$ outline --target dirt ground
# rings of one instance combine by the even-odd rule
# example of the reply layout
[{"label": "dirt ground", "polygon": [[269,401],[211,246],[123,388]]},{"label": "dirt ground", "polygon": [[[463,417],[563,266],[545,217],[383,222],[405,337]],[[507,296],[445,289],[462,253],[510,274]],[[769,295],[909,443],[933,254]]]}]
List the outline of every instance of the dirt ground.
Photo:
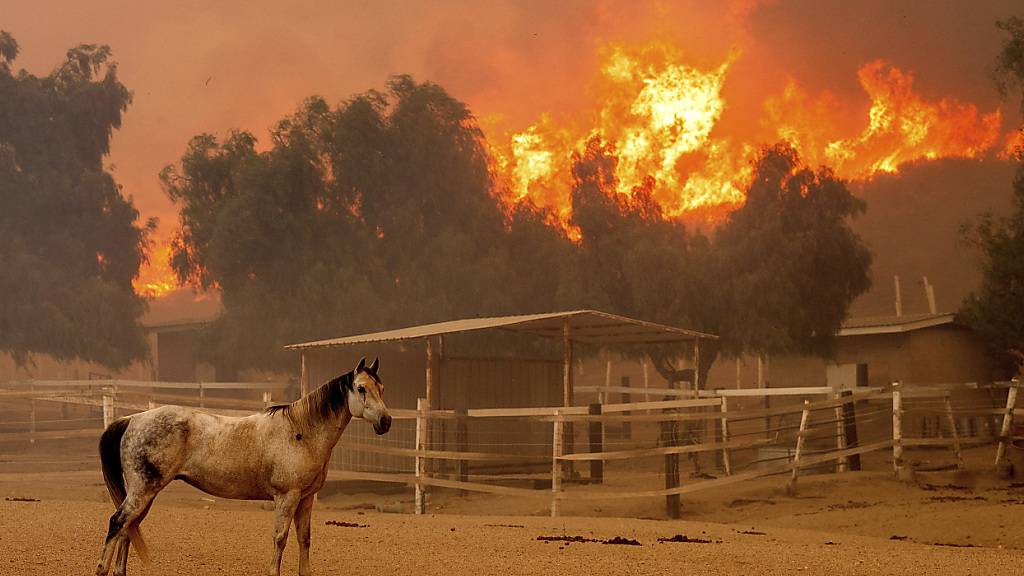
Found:
[{"label": "dirt ground", "polygon": [[[876,471],[801,477],[797,496],[784,495],[785,478],[773,477],[684,497],[683,520],[664,520],[664,499],[567,504],[565,517],[547,518],[547,501],[439,492],[430,495],[431,515],[412,516],[409,490],[329,485],[314,511],[312,559],[315,574],[724,574],[1015,574],[1024,567],[1024,484],[998,480],[985,467],[993,451],[983,448],[968,455],[971,472],[920,473],[915,483],[899,483],[879,466]],[[42,448],[0,452],[0,575],[92,575],[111,508],[90,445],[83,444],[74,456],[53,454]],[[133,555],[129,572],[150,575],[263,574],[269,561],[272,515],[264,503],[215,500],[178,481],[161,494],[143,527],[155,563],[144,568]],[[286,551],[283,574],[296,573],[294,539]],[[637,541],[640,545],[601,543],[616,537]],[[661,542],[677,535],[708,542]],[[541,537],[577,537],[592,541],[537,540]],[[328,525],[329,520],[357,526]]]}]

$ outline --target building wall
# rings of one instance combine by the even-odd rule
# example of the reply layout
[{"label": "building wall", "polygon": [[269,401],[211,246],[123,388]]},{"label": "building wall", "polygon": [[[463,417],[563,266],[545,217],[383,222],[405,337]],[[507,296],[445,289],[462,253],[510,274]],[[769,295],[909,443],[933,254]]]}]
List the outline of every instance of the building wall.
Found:
[{"label": "building wall", "polygon": [[[435,367],[433,408],[447,410],[560,405],[562,400],[561,364],[552,361],[512,358],[471,358],[447,357]],[[369,363],[375,357],[380,357],[380,375],[385,388],[385,400],[390,408],[416,409],[416,400],[425,395],[426,361],[424,341],[404,342],[312,350],[306,351],[306,363],[311,389],[353,369],[363,355]],[[468,421],[468,444],[463,449],[495,452],[528,453],[533,451],[543,455],[550,444],[550,425],[511,420]],[[412,458],[348,450],[340,445],[332,459],[332,465],[339,469],[376,472],[412,472]],[[342,442],[411,448],[415,441],[415,420],[396,420],[388,435],[378,437],[365,422],[354,421],[345,434]],[[455,421],[435,421],[432,431],[432,442],[435,449],[457,449],[458,430]]]}]

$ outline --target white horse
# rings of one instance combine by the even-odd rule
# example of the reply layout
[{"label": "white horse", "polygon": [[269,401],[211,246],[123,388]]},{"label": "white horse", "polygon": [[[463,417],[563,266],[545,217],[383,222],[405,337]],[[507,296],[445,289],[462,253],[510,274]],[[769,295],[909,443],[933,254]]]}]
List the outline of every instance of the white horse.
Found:
[{"label": "white horse", "polygon": [[112,515],[97,570],[98,576],[107,576],[116,553],[115,575],[125,575],[130,544],[134,544],[144,563],[148,563],[148,555],[139,528],[156,495],[173,480],[180,479],[216,497],[251,500],[273,500],[275,504],[274,553],[268,574],[277,576],[290,525],[294,519],[299,549],[299,575],[310,575],[309,555],[311,511],[315,495],[325,482],[327,462],[336,443],[353,417],[371,422],[377,435],[388,432],[392,419],[383,400],[383,385],[378,376],[378,359],[367,367],[363,358],[354,370],[330,381],[291,404],[271,407],[260,413],[244,417],[219,416],[188,407],[166,406],[118,419],[105,430],[99,443],[104,479],[117,511]]}]

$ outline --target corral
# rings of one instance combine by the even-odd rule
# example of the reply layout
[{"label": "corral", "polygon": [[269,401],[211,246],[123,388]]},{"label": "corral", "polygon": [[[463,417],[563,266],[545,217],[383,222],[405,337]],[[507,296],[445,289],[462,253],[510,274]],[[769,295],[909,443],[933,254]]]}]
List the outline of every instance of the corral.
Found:
[{"label": "corral", "polygon": [[[611,363],[600,384],[574,385],[584,366],[564,351],[562,361],[548,357],[459,358],[438,337],[445,327],[418,327],[411,342],[386,344],[380,334],[333,343],[383,348],[382,367],[396,422],[392,433],[378,440],[357,423],[344,436],[331,463],[330,482],[321,494],[314,559],[321,572],[350,553],[379,570],[388,568],[354,543],[377,540],[393,547],[395,567],[432,573],[417,557],[430,542],[432,565],[456,566],[494,540],[509,544],[509,553],[484,560],[490,570],[524,573],[555,566],[570,574],[582,558],[611,573],[636,573],[629,561],[642,558],[654,573],[685,562],[717,562],[706,573],[743,574],[754,557],[767,573],[825,569],[823,562],[844,561],[874,574],[908,570],[920,562],[958,572],[968,566],[999,567],[1024,545],[1011,529],[1024,496],[1019,483],[999,479],[998,473],[1024,472],[1020,448],[1014,447],[1017,383],[903,383],[847,389],[826,386],[707,390],[665,383],[652,374],[640,385],[611,381]],[[19,519],[0,534],[11,550],[44,555],[40,570],[59,565],[69,574],[92,562],[110,506],[102,494],[94,449],[100,430],[111,418],[165,403],[188,404],[229,413],[253,411],[288,396],[282,384],[104,381],[11,382],[4,385],[0,435],[5,516]],[[158,507],[146,527],[162,545],[153,573],[180,573],[185,558],[195,561],[194,574],[222,565],[228,542],[265,542],[269,515],[257,505],[213,500],[184,485],[167,492],[170,507]],[[512,326],[570,343],[575,315],[582,332],[610,334],[600,323],[630,324],[598,312],[481,320],[478,326]],[[302,381],[306,387],[344,368],[361,350],[307,345]],[[62,543],[69,555],[60,559],[37,547],[46,525],[69,513],[82,542]],[[234,567],[262,566],[261,547],[247,544],[232,551]],[[595,547],[618,538],[641,543],[608,556]],[[223,531],[225,540],[182,537],[201,526]],[[670,328],[677,342],[695,343],[711,336]],[[958,518],[959,527],[935,526],[934,518]],[[638,331],[644,338],[664,328],[649,324]],[[780,557],[776,552],[780,542],[798,552]],[[980,547],[968,553],[952,554],[951,547]],[[679,518],[670,523],[626,518]],[[879,559],[897,554],[896,563]]]}]

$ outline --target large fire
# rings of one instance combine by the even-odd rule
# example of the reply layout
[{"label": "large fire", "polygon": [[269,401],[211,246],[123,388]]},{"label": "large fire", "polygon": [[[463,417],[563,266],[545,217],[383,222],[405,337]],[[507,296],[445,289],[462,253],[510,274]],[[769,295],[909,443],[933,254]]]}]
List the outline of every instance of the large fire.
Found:
[{"label": "large fire", "polygon": [[[546,115],[537,123],[493,146],[499,169],[515,202],[527,199],[555,210],[564,224],[569,214],[570,166],[572,153],[595,135],[613,146],[619,159],[616,176],[618,193],[628,195],[648,177],[655,179],[654,196],[668,215],[700,214],[712,218],[743,202],[745,189],[751,176],[750,164],[762,142],[740,134],[733,135],[716,132],[720,118],[728,106],[721,93],[731,65],[739,55],[734,53],[717,67],[701,69],[685,64],[681,52],[663,44],[652,44],[638,49],[615,45],[604,48],[600,74],[595,86],[598,104],[585,120],[568,120],[561,126]],[[903,163],[926,159],[983,156],[1000,143],[1000,112],[980,113],[976,106],[947,98],[930,102],[915,91],[913,75],[879,60],[862,65],[857,76],[871,104],[860,133],[843,133],[848,105],[827,92],[812,98],[792,79],[764,103],[763,124],[771,138],[790,141],[808,165],[828,165],[842,178],[867,179],[879,172],[896,172]]]},{"label": "large fire", "polygon": [[161,244],[151,250],[148,256],[148,261],[141,266],[139,274],[132,283],[137,294],[147,298],[159,298],[168,294],[177,288],[176,277],[170,265],[171,248],[169,244]]},{"label": "large fire", "polygon": [[[1000,110],[982,114],[975,105],[948,98],[928,100],[915,91],[914,76],[880,60],[864,64],[856,74],[870,104],[857,129],[850,130],[851,110],[858,107],[827,92],[811,96],[794,80],[781,80],[774,94],[764,100],[760,135],[725,134],[718,123],[729,105],[721,93],[733,63],[742,56],[736,51],[716,66],[702,68],[687,64],[681,51],[663,42],[637,47],[610,44],[601,49],[601,65],[593,86],[596,105],[574,117],[558,120],[545,113],[531,126],[502,137],[492,130],[490,145],[503,186],[508,190],[510,202],[528,201],[552,209],[570,238],[578,232],[569,227],[572,154],[595,136],[612,146],[619,160],[616,169],[617,193],[629,195],[648,178],[654,181],[653,195],[666,215],[714,221],[744,201],[744,192],[751,178],[751,163],[760,146],[785,139],[795,146],[808,166],[829,165],[839,176],[850,180],[867,179],[880,172],[896,172],[903,163],[949,157],[976,158],[991,152],[1011,156],[1024,142],[1024,134],[1000,135]],[[177,284],[168,263],[170,248],[164,245],[155,249],[135,284],[138,293],[157,298],[173,290]]]}]

